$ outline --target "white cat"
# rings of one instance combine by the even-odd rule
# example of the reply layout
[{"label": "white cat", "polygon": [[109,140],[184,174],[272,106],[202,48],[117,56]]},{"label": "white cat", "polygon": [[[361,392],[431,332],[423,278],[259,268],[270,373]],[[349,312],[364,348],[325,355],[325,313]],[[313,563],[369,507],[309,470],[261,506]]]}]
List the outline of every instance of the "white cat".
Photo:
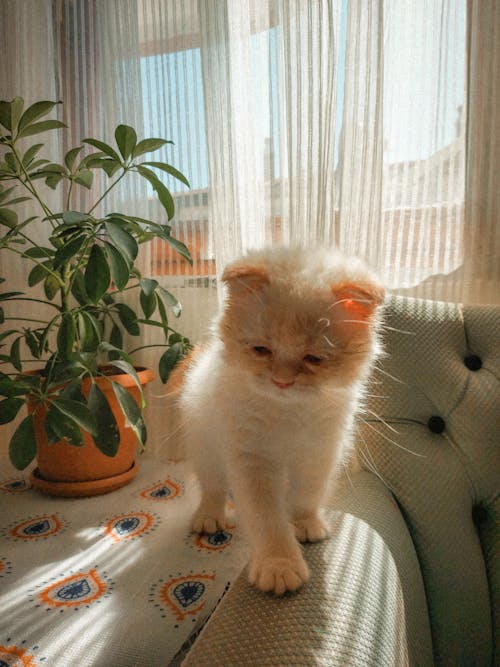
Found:
[{"label": "white cat", "polygon": [[345,257],[335,250],[273,248],[252,252],[225,268],[222,278],[228,289],[226,304],[214,326],[209,340],[172,378],[172,388],[178,392],[188,456],[192,461],[202,489],[202,499],[193,519],[193,530],[209,534],[226,527],[225,511],[228,491],[232,491],[241,524],[252,547],[248,579],[260,589],[280,594],[299,588],[310,576],[298,542],[319,541],[328,536],[328,528],[320,512],[339,464],[348,457],[351,447],[353,420],[362,400],[365,384],[379,347],[377,330],[384,291],[376,277],[359,259]]}]

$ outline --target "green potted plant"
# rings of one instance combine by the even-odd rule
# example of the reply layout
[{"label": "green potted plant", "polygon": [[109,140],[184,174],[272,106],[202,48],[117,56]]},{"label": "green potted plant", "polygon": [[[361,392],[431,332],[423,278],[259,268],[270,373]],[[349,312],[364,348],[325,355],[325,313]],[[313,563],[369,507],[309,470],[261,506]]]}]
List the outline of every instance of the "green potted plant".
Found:
[{"label": "green potted plant", "polygon": [[[171,165],[143,158],[170,142],[156,137],[138,141],[134,128],[120,124],[115,131],[116,147],[90,137],[81,141],[93,151],[82,157],[83,145],[67,150],[61,163],[44,157],[39,134],[65,127],[61,121],[46,118],[58,103],[42,100],[26,108],[23,99],[18,96],[11,101],[0,101],[0,249],[30,264],[25,291],[11,290],[5,277],[0,277],[0,363],[5,371],[0,373],[0,424],[14,420],[25,403],[29,411],[16,428],[9,444],[9,458],[17,469],[25,469],[36,456],[38,467],[32,475],[32,483],[43,491],[64,495],[89,495],[115,489],[130,480],[137,468],[134,457],[137,440],[143,448],[147,438],[143,416],[144,400],[142,386],[153,378],[152,370],[135,368],[130,352],[125,349],[125,334],[138,337],[145,326],[163,331],[165,350],[158,363],[162,382],[190,347],[189,340],[172,328],[169,319],[171,313],[177,317],[182,309],[178,300],[155,280],[141,275],[136,262],[140,245],[160,238],[191,263],[189,249],[172,235],[168,222],[174,215],[174,198],[157,174],[159,169],[189,186],[187,179]],[[108,195],[124,177],[143,178],[152,186],[165,212],[165,222],[157,222],[118,212],[97,215]],[[65,210],[52,210],[39,184],[43,182],[52,189],[64,187]],[[80,186],[97,195],[86,210],[71,210],[72,192]],[[134,289],[139,294],[137,311],[123,301],[122,296]],[[17,206],[29,200],[33,205],[28,218],[19,218]],[[45,231],[43,243],[32,229],[41,225]],[[33,307],[44,308],[48,316],[33,316]]]}]

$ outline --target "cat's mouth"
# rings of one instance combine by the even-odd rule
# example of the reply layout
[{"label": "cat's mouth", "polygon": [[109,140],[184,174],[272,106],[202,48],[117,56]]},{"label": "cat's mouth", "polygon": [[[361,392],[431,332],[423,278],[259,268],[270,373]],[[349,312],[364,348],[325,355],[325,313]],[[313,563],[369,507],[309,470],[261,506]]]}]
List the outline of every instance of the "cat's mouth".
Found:
[{"label": "cat's mouth", "polygon": [[272,380],[273,384],[279,388],[280,390],[284,390],[289,388],[295,385],[295,380],[289,381],[280,381],[276,379],[272,378]]}]

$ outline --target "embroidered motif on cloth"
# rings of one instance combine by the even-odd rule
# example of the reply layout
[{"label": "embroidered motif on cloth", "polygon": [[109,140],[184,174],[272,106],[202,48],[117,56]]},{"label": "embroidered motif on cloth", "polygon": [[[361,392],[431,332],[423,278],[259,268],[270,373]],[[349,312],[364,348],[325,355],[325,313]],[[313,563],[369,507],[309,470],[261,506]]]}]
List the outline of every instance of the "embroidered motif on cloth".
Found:
[{"label": "embroidered motif on cloth", "polygon": [[39,661],[35,661],[35,656],[27,653],[26,649],[13,645],[0,645],[0,667],[37,667]]},{"label": "embroidered motif on cloth", "polygon": [[169,501],[180,496],[183,492],[183,484],[170,478],[165,479],[165,480],[158,482],[152,486],[147,488],[140,492],[140,496],[148,500],[161,501]]},{"label": "embroidered motif on cloth", "polygon": [[114,542],[119,542],[136,539],[142,537],[157,528],[160,522],[158,515],[149,512],[141,511],[136,512],[132,512],[119,515],[106,520],[103,526],[106,535],[111,538]]},{"label": "embroidered motif on cloth", "polygon": [[167,617],[167,612],[173,615],[174,619],[180,622],[184,621],[188,616],[193,617],[191,621],[196,622],[196,616],[204,609],[207,596],[215,580],[215,573],[208,574],[204,571],[200,573],[191,573],[187,575],[180,574],[167,580],[161,579],[151,587],[150,601],[161,610],[163,619]]},{"label": "embroidered motif on cloth", "polygon": [[[6,576],[11,573],[12,569],[12,563],[6,557],[0,556],[0,579]],[[0,663],[0,667],[1,667],[1,661]]]},{"label": "embroidered motif on cloth", "polygon": [[45,515],[35,517],[31,517],[20,523],[12,526],[5,531],[5,536],[9,538],[20,539],[27,541],[43,539],[59,534],[66,527],[66,523],[61,517],[55,514]]},{"label": "embroidered motif on cloth", "polygon": [[34,597],[38,602],[37,607],[43,606],[47,609],[58,609],[62,612],[69,609],[77,610],[83,607],[89,607],[95,603],[100,603],[105,597],[110,595],[114,584],[108,579],[105,573],[99,573],[96,565],[96,568],[71,574],[56,580],[52,583],[43,587]]},{"label": "embroidered motif on cloth", "polygon": [[233,533],[223,530],[218,530],[217,532],[210,534],[198,534],[190,535],[188,539],[198,550],[205,552],[221,552],[229,546],[233,539]]},{"label": "embroidered motif on cloth", "polygon": [[0,483],[0,491],[7,493],[14,494],[25,492],[31,488],[29,481],[22,478],[15,479],[11,479]]}]

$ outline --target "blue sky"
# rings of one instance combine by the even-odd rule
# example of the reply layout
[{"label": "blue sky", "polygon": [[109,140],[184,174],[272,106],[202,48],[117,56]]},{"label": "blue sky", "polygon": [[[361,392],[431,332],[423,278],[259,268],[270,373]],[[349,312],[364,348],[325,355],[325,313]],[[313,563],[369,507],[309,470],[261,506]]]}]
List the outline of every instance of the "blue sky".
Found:
[{"label": "blue sky", "polygon": [[[402,1],[391,5],[391,14],[385,17],[384,60],[384,146],[386,163],[423,159],[451,142],[456,135],[457,110],[464,102],[465,62],[465,0],[457,0],[446,6],[453,8],[451,17],[439,15],[440,2],[429,11],[427,4]],[[201,57],[199,48],[141,58],[145,131],[146,136],[159,136],[172,139],[176,145],[167,152],[169,160],[187,174],[193,190],[209,187]],[[279,175],[278,107],[277,98],[276,28],[253,36],[255,99],[248,102],[254,105],[254,128],[257,145],[263,148],[266,138],[272,136],[275,157],[274,172]],[[342,3],[340,41],[337,62],[338,71],[336,96],[338,108],[337,118],[341,119],[344,96],[344,82],[347,3]],[[341,129],[340,122],[336,128],[334,160],[338,160],[338,142]],[[261,63],[270,63],[263,76],[259,75],[261,49],[265,55]],[[448,51],[436,50],[437,39],[446,39]],[[447,87],[438,85],[446,71]],[[270,101],[262,105],[261,97]],[[439,19],[441,34],[437,27]]]}]

